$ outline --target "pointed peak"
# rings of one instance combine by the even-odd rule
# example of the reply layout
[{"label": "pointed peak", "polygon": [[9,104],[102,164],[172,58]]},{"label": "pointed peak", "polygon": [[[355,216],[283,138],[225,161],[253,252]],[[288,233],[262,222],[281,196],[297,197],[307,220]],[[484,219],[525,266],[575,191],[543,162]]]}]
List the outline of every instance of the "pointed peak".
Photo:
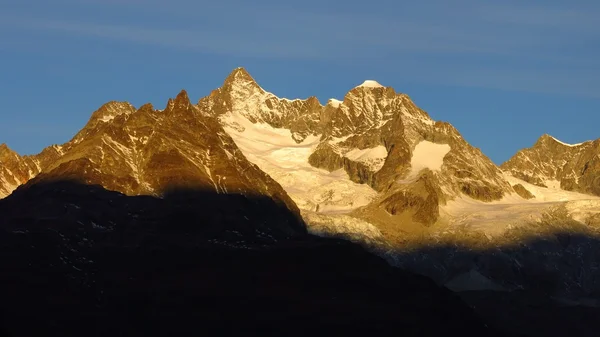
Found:
[{"label": "pointed peak", "polygon": [[8,147],[6,143],[2,143],[1,145],[0,143],[0,155],[4,155],[11,154],[17,155],[17,153]]},{"label": "pointed peak", "polygon": [[143,105],[137,110],[139,111],[148,112],[153,111],[155,110],[152,104],[153,103],[147,103]]},{"label": "pointed peak", "polygon": [[190,102],[188,94],[186,90],[181,90],[179,94],[176,96],[175,101],[177,104],[178,102],[185,103],[189,103]]},{"label": "pointed peak", "polygon": [[186,90],[181,90],[178,95],[174,98],[169,98],[167,105],[164,111],[167,112],[171,112],[175,110],[179,110],[181,109],[186,110],[192,105]]},{"label": "pointed peak", "polygon": [[236,68],[229,74],[225,80],[225,85],[229,83],[240,81],[247,82],[252,82],[256,83],[256,82],[252,76],[248,73],[246,69],[242,67],[237,67],[239,68]]},{"label": "pointed peak", "polygon": [[[307,98],[306,101],[307,102],[310,104],[321,105],[321,104],[319,100],[316,96],[311,96]],[[300,99],[298,99],[298,101],[303,101]]]}]

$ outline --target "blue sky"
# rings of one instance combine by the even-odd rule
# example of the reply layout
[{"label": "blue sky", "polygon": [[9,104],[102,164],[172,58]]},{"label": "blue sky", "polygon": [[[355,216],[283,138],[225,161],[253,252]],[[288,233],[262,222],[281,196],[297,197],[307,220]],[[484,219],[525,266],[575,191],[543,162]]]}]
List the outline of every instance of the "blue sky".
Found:
[{"label": "blue sky", "polygon": [[160,0],[0,0],[0,140],[22,154],[38,153],[46,145],[66,142],[85,124],[93,111],[109,100],[124,100],[138,106],[149,101],[160,109],[182,89],[186,89],[194,101],[207,95],[222,83],[233,67],[244,66],[263,87],[281,97],[302,98],[315,95],[324,103],[330,97],[341,99],[346,92],[366,79],[374,79],[409,95],[435,119],[451,122],[472,145],[481,148],[496,164],[505,161],[519,149],[531,146],[540,135],[549,133],[564,141],[573,143],[600,138],[600,23],[600,1],[483,1],[477,0],[389,1],[258,1],[226,0],[222,1]]}]

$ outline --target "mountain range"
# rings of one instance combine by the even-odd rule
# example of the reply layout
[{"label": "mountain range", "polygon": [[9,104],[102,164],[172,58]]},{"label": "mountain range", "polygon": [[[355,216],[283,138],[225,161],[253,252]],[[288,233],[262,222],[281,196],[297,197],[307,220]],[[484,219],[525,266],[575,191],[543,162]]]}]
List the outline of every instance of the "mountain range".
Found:
[{"label": "mountain range", "polygon": [[[370,79],[350,90],[342,100],[330,99],[323,106],[315,96],[304,99],[282,99],[262,88],[244,68],[236,68],[220,86],[194,104],[183,90],[161,110],[147,104],[137,108],[126,102],[108,102],[93,113],[85,126],[68,143],[49,146],[37,155],[22,156],[2,144],[0,148],[0,199],[1,226],[15,235],[31,231],[19,224],[38,225],[61,220],[63,231],[75,238],[78,225],[87,232],[97,230],[110,232],[127,222],[125,233],[138,227],[128,217],[144,219],[143,233],[155,231],[170,216],[156,213],[152,209],[167,209],[172,218],[187,223],[201,217],[206,225],[201,235],[186,229],[184,243],[196,237],[234,249],[271,246],[304,239],[309,233],[355,241],[387,259],[389,263],[427,276],[456,291],[514,289],[532,285],[514,274],[495,275],[490,264],[506,251],[489,255],[484,261],[466,263],[456,270],[445,265],[415,263],[415,255],[408,257],[399,251],[454,241],[485,247],[506,244],[507,237],[545,233],[544,221],[558,221],[595,230],[600,227],[600,140],[568,145],[545,134],[530,148],[524,149],[498,167],[479,149],[469,144],[449,122],[435,121],[406,95]],[[83,270],[90,253],[97,257],[99,246],[109,250],[105,239],[124,240],[121,244],[134,245],[139,237],[85,234],[102,243],[71,266]],[[546,270],[560,270],[560,281],[575,283],[577,270],[566,272],[552,259],[555,249],[543,251]],[[589,295],[600,289],[600,277],[589,284],[551,290],[555,296],[573,293]],[[507,258],[506,264],[525,264],[518,252]],[[590,268],[600,264],[598,260],[579,262]],[[164,235],[181,246],[181,238]],[[110,202],[113,206],[94,206]]]},{"label": "mountain range", "polygon": [[522,150],[504,164],[497,166],[477,148],[469,144],[450,123],[435,121],[406,95],[370,79],[349,91],[341,101],[330,99],[324,106],[314,97],[290,100],[278,97],[260,87],[244,68],[236,68],[221,86],[195,104],[191,104],[185,90],[169,101],[162,111],[149,104],[136,108],[126,102],[109,102],[94,112],[86,125],[66,144],[49,146],[35,156],[22,156],[12,151],[4,144],[0,146],[0,196],[5,197],[22,184],[55,176],[75,178],[129,195],[160,195],[170,188],[183,186],[208,188],[215,191],[265,195],[286,204],[292,211],[325,214],[350,214],[354,217],[384,227],[429,226],[452,219],[445,216],[449,203],[473,200],[489,204],[505,202],[566,201],[548,196],[564,191],[571,192],[566,199],[597,199],[600,194],[600,140],[571,145],[563,143],[548,135],[543,135],[532,148]]}]

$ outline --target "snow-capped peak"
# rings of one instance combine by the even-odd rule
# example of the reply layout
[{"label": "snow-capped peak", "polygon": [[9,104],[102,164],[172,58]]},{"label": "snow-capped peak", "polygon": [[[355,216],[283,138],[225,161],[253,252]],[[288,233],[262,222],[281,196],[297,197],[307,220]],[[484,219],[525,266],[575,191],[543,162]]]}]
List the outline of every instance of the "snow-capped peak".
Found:
[{"label": "snow-capped peak", "polygon": [[365,80],[362,84],[357,87],[361,87],[374,88],[385,87],[376,81],[372,80]]}]

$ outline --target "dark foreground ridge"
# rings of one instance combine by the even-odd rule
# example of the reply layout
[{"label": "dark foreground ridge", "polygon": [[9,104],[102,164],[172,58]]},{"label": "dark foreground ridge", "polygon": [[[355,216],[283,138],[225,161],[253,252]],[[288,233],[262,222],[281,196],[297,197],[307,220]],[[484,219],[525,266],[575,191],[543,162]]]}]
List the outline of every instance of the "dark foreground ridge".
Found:
[{"label": "dark foreground ridge", "polygon": [[2,329],[10,336],[314,336],[350,335],[441,336],[497,336],[453,293],[436,285],[430,279],[390,267],[385,261],[346,241],[313,237],[297,227],[279,223],[293,223],[283,207],[268,199],[194,191],[173,191],[161,199],[150,197],[130,197],[95,186],[83,185],[68,180],[26,185],[0,202],[0,309]]}]

